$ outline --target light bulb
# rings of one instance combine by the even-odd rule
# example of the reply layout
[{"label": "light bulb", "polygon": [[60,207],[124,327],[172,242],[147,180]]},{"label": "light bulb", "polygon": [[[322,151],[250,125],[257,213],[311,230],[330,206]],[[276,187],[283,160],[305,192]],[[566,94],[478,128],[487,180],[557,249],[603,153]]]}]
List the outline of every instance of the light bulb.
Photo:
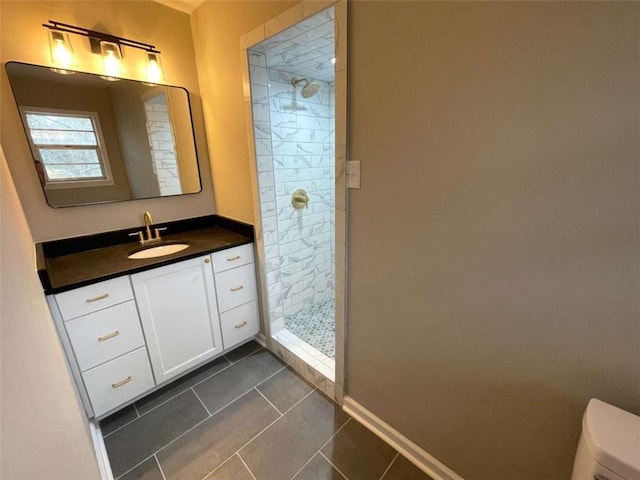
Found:
[{"label": "light bulb", "polygon": [[63,74],[70,74],[75,72],[67,70],[75,65],[75,59],[68,33],[55,30],[49,30],[49,43],[51,56],[51,60],[54,66],[60,68],[52,68],[53,71]]},{"label": "light bulb", "polygon": [[53,54],[55,63],[61,66],[68,67],[71,65],[73,59],[73,55],[66,46],[63,41],[56,41]]},{"label": "light bulb", "polygon": [[119,78],[123,73],[120,50],[119,46],[115,43],[104,41],[100,43],[103,60],[103,64],[105,76],[101,78],[111,81],[119,80]]},{"label": "light bulb", "polygon": [[334,57],[330,59],[331,63],[332,64],[334,64],[335,66],[336,62],[336,58]]},{"label": "light bulb", "polygon": [[152,83],[158,83],[163,82],[164,76],[159,53],[147,52],[147,66],[146,70],[147,76],[147,80]]}]

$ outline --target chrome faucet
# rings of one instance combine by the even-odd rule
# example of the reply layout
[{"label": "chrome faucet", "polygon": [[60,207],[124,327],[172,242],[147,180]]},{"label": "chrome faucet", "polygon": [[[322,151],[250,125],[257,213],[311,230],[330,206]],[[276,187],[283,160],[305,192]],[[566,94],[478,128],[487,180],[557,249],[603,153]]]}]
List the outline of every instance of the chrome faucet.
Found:
[{"label": "chrome faucet", "polygon": [[146,239],[144,231],[139,231],[129,234],[129,236],[137,236],[139,243],[143,245],[153,242],[157,242],[161,240],[160,231],[166,230],[166,227],[157,228],[153,228],[153,233],[152,235],[153,220],[150,211],[145,211],[143,216],[144,226],[146,233]]}]

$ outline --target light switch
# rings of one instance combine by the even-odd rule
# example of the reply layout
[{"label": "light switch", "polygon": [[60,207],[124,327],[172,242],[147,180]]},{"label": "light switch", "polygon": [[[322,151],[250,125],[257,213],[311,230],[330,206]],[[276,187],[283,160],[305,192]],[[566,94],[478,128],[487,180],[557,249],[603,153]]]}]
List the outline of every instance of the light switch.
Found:
[{"label": "light switch", "polygon": [[360,189],[360,176],[361,168],[360,161],[347,161],[347,188],[354,189]]}]

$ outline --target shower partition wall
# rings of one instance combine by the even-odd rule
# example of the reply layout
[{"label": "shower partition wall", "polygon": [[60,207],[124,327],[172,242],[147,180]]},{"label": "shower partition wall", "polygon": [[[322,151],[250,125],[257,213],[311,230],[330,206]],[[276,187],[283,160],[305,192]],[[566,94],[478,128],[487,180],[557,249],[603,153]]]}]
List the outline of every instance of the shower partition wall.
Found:
[{"label": "shower partition wall", "polygon": [[[294,26],[248,50],[257,173],[271,336],[333,382],[335,366],[335,137],[335,122],[333,9],[329,9]],[[301,190],[308,196],[308,204],[299,209],[292,204],[292,193]]]}]

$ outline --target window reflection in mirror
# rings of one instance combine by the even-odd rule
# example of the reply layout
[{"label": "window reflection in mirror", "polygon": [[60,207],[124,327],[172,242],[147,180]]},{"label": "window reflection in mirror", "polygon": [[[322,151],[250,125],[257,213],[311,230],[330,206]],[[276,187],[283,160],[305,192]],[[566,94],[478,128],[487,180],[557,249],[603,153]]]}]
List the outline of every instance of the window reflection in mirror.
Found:
[{"label": "window reflection in mirror", "polygon": [[6,68],[41,184],[49,205],[59,207],[198,193],[201,187],[188,94],[184,88],[150,84],[124,79],[113,82],[106,81],[97,75],[77,72],[72,75],[59,75],[47,67],[9,61]]},{"label": "window reflection in mirror", "polygon": [[31,150],[39,165],[38,173],[45,189],[113,185],[112,177],[97,112],[88,112],[64,110],[49,108],[21,108],[22,119],[27,131]]}]

